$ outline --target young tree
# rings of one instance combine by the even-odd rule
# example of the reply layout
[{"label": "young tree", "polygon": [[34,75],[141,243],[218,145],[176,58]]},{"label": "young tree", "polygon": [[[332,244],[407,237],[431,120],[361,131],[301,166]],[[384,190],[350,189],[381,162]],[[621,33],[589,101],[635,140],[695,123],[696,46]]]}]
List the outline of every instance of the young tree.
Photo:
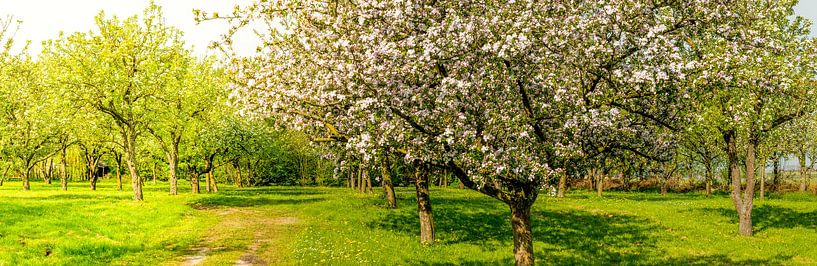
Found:
[{"label": "young tree", "polygon": [[58,132],[55,124],[50,121],[49,114],[56,111],[50,103],[57,100],[46,86],[43,77],[43,65],[33,61],[29,57],[20,55],[14,56],[7,55],[0,58],[3,66],[0,70],[0,111],[0,127],[2,146],[2,152],[4,156],[13,160],[22,179],[24,189],[29,191],[32,172],[36,164],[53,156],[59,148],[57,144],[58,140]]},{"label": "young tree", "polygon": [[[210,59],[198,61],[190,56],[186,50],[185,55],[177,58],[180,62],[174,62],[181,68],[170,79],[157,96],[158,100],[154,109],[153,121],[149,122],[147,129],[156,139],[159,145],[164,152],[168,163],[171,195],[177,195],[177,166],[179,159],[179,146],[185,133],[190,125],[197,119],[202,120],[211,109],[223,107],[222,103],[226,101],[226,85],[222,77],[222,70],[214,68],[214,61]],[[198,138],[195,135],[189,137]]]},{"label": "young tree", "polygon": [[[728,173],[732,189],[731,197],[739,217],[739,231],[741,235],[752,236],[752,216],[757,154],[758,146],[766,141],[772,133],[788,123],[814,111],[817,94],[813,92],[815,61],[815,43],[808,38],[809,23],[801,17],[794,17],[793,7],[796,1],[763,1],[732,5],[731,10],[720,17],[720,23],[714,24],[708,34],[698,34],[688,41],[699,69],[692,84],[696,93],[693,97],[695,101],[702,103],[694,113],[700,123],[718,132],[723,140],[721,147],[725,154],[728,164]],[[745,169],[745,183],[741,177],[741,168]]]}]

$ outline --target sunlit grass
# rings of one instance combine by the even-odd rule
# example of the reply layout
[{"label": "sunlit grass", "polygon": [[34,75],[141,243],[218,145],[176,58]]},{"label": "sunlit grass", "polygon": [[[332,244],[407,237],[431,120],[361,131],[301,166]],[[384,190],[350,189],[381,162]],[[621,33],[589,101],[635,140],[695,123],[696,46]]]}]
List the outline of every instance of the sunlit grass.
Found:
[{"label": "sunlit grass", "polygon": [[[178,265],[194,248],[205,247],[209,249],[204,265],[234,264],[239,258],[250,258],[265,264],[283,265],[507,265],[513,263],[509,211],[503,203],[474,192],[456,189],[431,189],[438,241],[432,246],[419,244],[419,228],[413,189],[398,187],[399,209],[386,210],[381,194],[360,194],[344,188],[303,188],[283,187],[236,189],[225,185],[219,194],[168,196],[164,184],[148,185],[144,203],[132,203],[129,191],[115,192],[113,182],[100,183],[100,191],[89,191],[83,183],[75,183],[68,192],[59,191],[58,185],[35,184],[32,191],[22,191],[16,183],[6,183],[0,191],[0,265]],[[750,238],[737,236],[737,218],[727,194],[708,198],[701,194],[673,194],[608,192],[601,199],[588,192],[573,191],[564,200],[542,196],[534,207],[535,252],[538,264],[585,265],[629,264],[652,265],[815,264],[817,257],[817,196],[802,194],[773,195],[766,202],[756,201],[754,218],[756,235]]]},{"label": "sunlit grass", "polygon": [[216,223],[215,217],[197,211],[186,204],[193,195],[169,196],[163,188],[147,184],[144,202],[132,202],[130,191],[116,191],[114,182],[99,183],[98,191],[92,191],[83,183],[72,183],[67,192],[59,191],[59,185],[32,184],[32,191],[23,191],[19,183],[7,182],[0,190],[0,264],[11,265],[45,265],[132,264],[142,265],[153,264],[176,258],[202,237],[203,229]]}]

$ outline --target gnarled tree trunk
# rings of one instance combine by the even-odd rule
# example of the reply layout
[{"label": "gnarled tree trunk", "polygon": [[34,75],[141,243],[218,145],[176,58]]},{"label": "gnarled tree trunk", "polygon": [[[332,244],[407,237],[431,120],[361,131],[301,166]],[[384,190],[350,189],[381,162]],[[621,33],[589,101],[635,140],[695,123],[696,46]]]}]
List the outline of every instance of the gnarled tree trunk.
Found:
[{"label": "gnarled tree trunk", "polygon": [[431,204],[429,192],[428,176],[426,166],[417,166],[415,172],[415,184],[418,209],[420,223],[421,243],[424,244],[432,244],[435,240],[435,231]]},{"label": "gnarled tree trunk", "polygon": [[514,248],[514,254],[516,265],[534,265],[533,246],[533,240],[531,220],[531,212],[532,202],[521,200],[523,201],[510,203],[511,215],[511,223],[513,232]]}]

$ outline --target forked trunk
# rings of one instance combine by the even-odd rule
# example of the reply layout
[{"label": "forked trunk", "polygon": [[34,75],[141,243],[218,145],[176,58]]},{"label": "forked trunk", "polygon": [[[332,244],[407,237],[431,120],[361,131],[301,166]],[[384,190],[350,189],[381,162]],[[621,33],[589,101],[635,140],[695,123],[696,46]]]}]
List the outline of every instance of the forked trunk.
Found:
[{"label": "forked trunk", "polygon": [[739,219],[739,233],[743,236],[750,236],[753,234],[752,225],[752,217],[754,185],[755,161],[755,149],[756,145],[754,141],[749,141],[746,148],[745,170],[746,174],[746,186],[745,191],[742,187],[739,165],[739,159],[737,155],[737,143],[733,132],[729,132],[724,135],[724,139],[727,144],[727,152],[729,167],[729,173],[732,183],[732,190],[731,197],[737,211]]},{"label": "forked trunk", "polygon": [[420,227],[421,243],[427,245],[432,244],[435,240],[435,231],[431,203],[429,193],[428,177],[425,166],[418,166],[415,172],[415,183],[419,217],[420,223]]}]

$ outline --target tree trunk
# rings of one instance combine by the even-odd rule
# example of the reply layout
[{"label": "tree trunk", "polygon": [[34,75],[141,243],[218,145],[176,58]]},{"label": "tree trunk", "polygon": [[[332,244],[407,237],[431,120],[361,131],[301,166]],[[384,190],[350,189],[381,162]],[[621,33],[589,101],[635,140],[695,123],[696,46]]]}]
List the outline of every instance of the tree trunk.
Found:
[{"label": "tree trunk", "polygon": [[138,174],[137,164],[136,159],[136,134],[135,129],[130,126],[126,126],[123,130],[125,130],[124,136],[125,140],[125,145],[126,161],[131,179],[132,188],[133,192],[133,199],[136,201],[142,201],[143,199],[142,183]]},{"label": "tree trunk", "polygon": [[519,204],[510,204],[511,212],[511,221],[513,233],[514,247],[514,255],[517,266],[523,265],[525,266],[534,265],[533,245],[533,241],[531,221],[531,204],[527,203],[523,203]]},{"label": "tree trunk", "polygon": [[435,231],[431,204],[428,185],[428,177],[425,166],[418,166],[415,172],[415,183],[419,217],[420,223],[420,227],[421,243],[426,245],[431,244],[435,241]]},{"label": "tree trunk", "polygon": [[396,198],[394,188],[391,177],[390,172],[390,167],[388,159],[384,159],[381,168],[381,177],[382,181],[381,181],[384,193],[386,197],[387,203],[388,208],[393,208],[391,209],[397,208]]},{"label": "tree trunk", "polygon": [[157,183],[157,165],[158,163],[154,161],[154,163],[152,169],[152,181],[153,185],[156,185]]},{"label": "tree trunk", "polygon": [[98,159],[94,158],[94,155],[90,155],[88,158],[89,162],[89,180],[91,190],[94,191],[96,190],[96,185],[98,178],[96,174],[96,170],[98,165]]},{"label": "tree trunk", "polygon": [[205,177],[206,192],[210,193],[211,191],[211,183],[210,177],[208,172],[207,174],[206,172]]},{"label": "tree trunk", "polygon": [[709,197],[712,195],[712,188],[713,172],[711,163],[707,162],[706,169],[706,196]]},{"label": "tree trunk", "polygon": [[750,236],[753,234],[751,217],[753,205],[754,182],[755,162],[755,151],[756,143],[751,139],[747,145],[746,150],[745,168],[746,176],[746,188],[742,190],[741,177],[740,172],[736,137],[733,131],[724,134],[724,139],[727,144],[727,154],[729,166],[729,173],[732,183],[732,190],[731,197],[737,211],[739,219],[739,233],[743,236]]},{"label": "tree trunk", "polygon": [[596,170],[598,171],[595,172],[596,176],[596,184],[597,196],[599,197],[603,197],[604,184],[605,174],[601,171]]},{"label": "tree trunk", "polygon": [[200,193],[199,178],[199,174],[194,171],[193,171],[190,178],[192,193],[194,194],[198,194]]},{"label": "tree trunk", "polygon": [[61,151],[60,175],[60,180],[61,188],[63,191],[67,191],[67,176],[66,147],[63,147]]},{"label": "tree trunk", "polygon": [[780,178],[780,158],[779,156],[775,156],[773,166],[773,176],[772,185],[771,187],[772,191],[777,191]]},{"label": "tree trunk", "polygon": [[765,191],[766,175],[765,162],[764,160],[764,164],[761,169],[760,176],[760,198],[761,200],[765,200]]},{"label": "tree trunk", "polygon": [[565,191],[567,187],[566,181],[567,177],[567,174],[565,173],[560,173],[559,175],[559,179],[557,195],[558,198],[562,198],[565,197]]},{"label": "tree trunk", "polygon": [[30,169],[28,166],[26,170],[25,168],[25,172],[23,175],[23,186],[24,190],[29,191],[30,189],[30,183],[29,179],[30,175]]},{"label": "tree trunk", "polygon": [[358,187],[357,185],[358,191],[359,193],[363,193],[365,192],[365,188],[364,184],[363,175],[364,170],[361,166],[358,170]]},{"label": "tree trunk", "polygon": [[808,181],[807,177],[806,158],[805,152],[799,152],[798,157],[799,164],[800,166],[799,171],[801,180],[800,184],[799,191],[803,192],[806,191],[807,187],[807,181]]},{"label": "tree trunk", "polygon": [[368,171],[366,171],[365,170],[364,175],[366,182],[366,192],[368,193],[372,193],[372,185],[371,178]]},{"label": "tree trunk", "polygon": [[214,193],[218,193],[218,184],[216,184],[216,178],[213,174],[213,171],[210,171],[210,173],[207,173],[207,178],[210,178],[210,186],[214,187],[211,189],[213,192]]},{"label": "tree trunk", "polygon": [[357,188],[357,177],[356,179],[357,172],[353,169],[351,169],[349,175],[350,173],[350,188],[352,188],[352,190],[356,190]]},{"label": "tree trunk", "polygon": [[116,171],[117,183],[117,188],[120,192],[121,191],[123,190],[123,186],[121,170],[121,155],[118,155],[118,157],[116,160],[117,167]]},{"label": "tree trunk", "polygon": [[91,190],[95,191],[96,190],[97,176],[94,174],[92,174],[90,182],[90,186]]},{"label": "tree trunk", "polygon": [[177,195],[178,193],[177,165],[178,153],[178,146],[175,146],[171,152],[167,154],[168,163],[168,167],[170,187],[170,195]]},{"label": "tree trunk", "polygon": [[236,186],[240,188],[241,187],[243,187],[243,185],[240,167],[235,165],[234,166],[234,167],[237,171]]}]

